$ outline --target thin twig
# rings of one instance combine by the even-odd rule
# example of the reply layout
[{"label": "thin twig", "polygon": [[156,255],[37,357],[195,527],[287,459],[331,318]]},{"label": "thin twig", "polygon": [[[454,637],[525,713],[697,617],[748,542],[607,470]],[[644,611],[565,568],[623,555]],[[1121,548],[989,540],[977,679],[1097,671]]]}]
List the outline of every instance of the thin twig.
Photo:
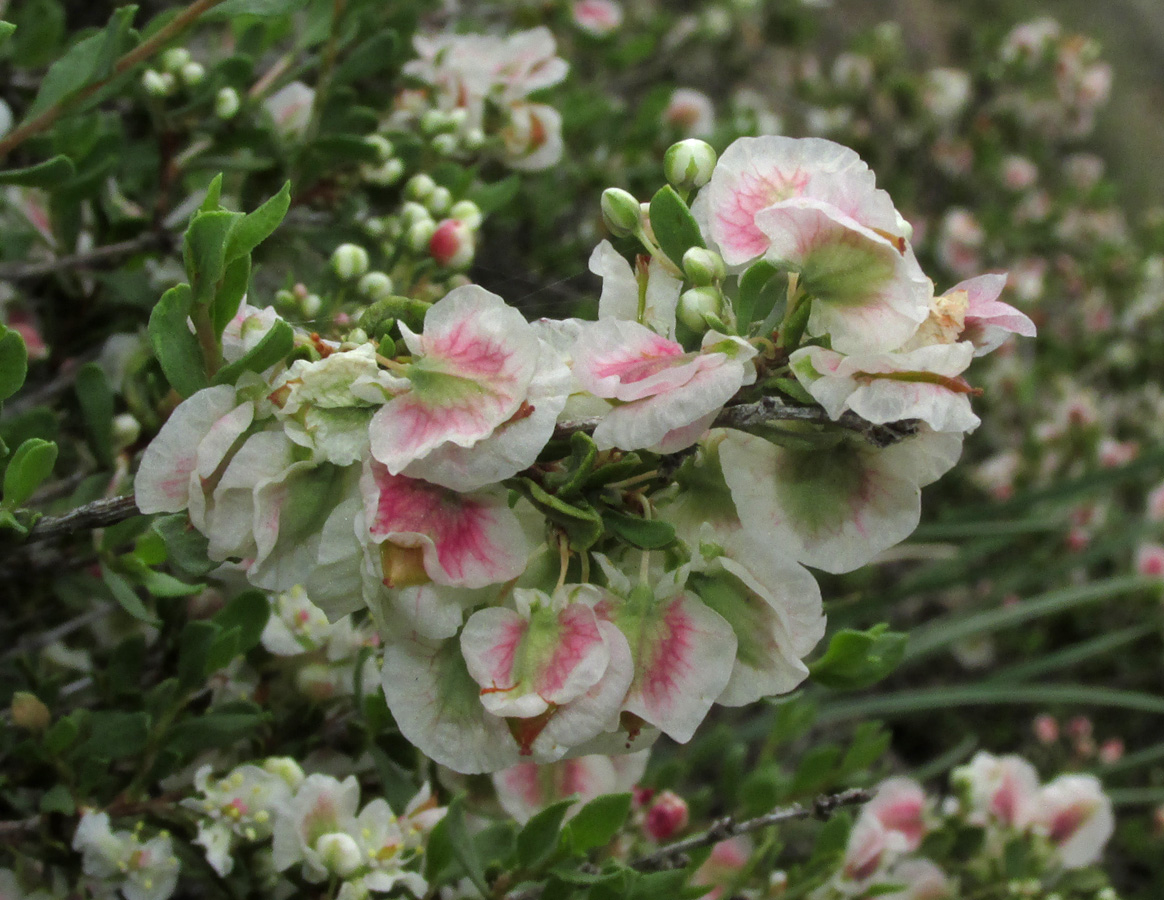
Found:
[{"label": "thin twig", "polygon": [[208,11],[221,4],[225,0],[196,0],[148,39],[124,55],[115,62],[109,75],[63,98],[32,119],[21,124],[0,141],[0,159],[29,138],[46,130],[64,113],[90,99],[114,79],[149,58],[179,36]]},{"label": "thin twig", "polygon": [[[886,447],[917,433],[917,422],[912,420],[882,425],[871,423],[847,411],[837,420],[831,420],[822,408],[789,405],[774,397],[765,397],[755,402],[725,407],[717,416],[711,427],[747,430],[781,421],[796,421],[816,424],[840,426],[855,432],[877,447]],[[560,423],[555,429],[555,438],[564,439],[577,432],[592,432],[601,420],[599,416]]]},{"label": "thin twig", "polygon": [[873,792],[863,789],[850,789],[837,794],[819,796],[810,805],[796,804],[776,809],[764,815],[740,822],[729,816],[716,821],[706,831],[668,845],[632,861],[631,867],[640,871],[653,871],[670,867],[694,850],[710,846],[734,836],[760,830],[787,821],[812,817],[826,819],[840,808],[867,803],[873,796]]},{"label": "thin twig", "polygon": [[106,527],[126,520],[139,514],[134,498],[130,495],[99,500],[80,506],[63,515],[51,517],[43,517],[36,522],[24,543],[52,540],[82,530]]},{"label": "thin twig", "polygon": [[167,234],[159,232],[149,232],[138,237],[100,247],[87,251],[40,262],[9,264],[0,267],[0,281],[17,281],[37,278],[67,270],[88,268],[138,252],[163,246],[170,240]]}]

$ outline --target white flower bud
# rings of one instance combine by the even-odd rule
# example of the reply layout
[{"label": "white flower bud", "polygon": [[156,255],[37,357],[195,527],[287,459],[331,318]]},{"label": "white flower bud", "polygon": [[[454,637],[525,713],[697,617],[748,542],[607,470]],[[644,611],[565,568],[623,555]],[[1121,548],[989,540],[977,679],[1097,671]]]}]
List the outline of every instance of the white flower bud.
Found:
[{"label": "white flower bud", "polygon": [[481,128],[471,128],[466,131],[462,139],[463,146],[469,150],[476,150],[482,147],[486,141],[486,136]]},{"label": "white flower bud", "polygon": [[336,248],[331,257],[330,264],[337,276],[344,280],[349,280],[360,277],[368,271],[369,265],[369,259],[367,251],[361,246],[349,243],[345,243]]},{"label": "white flower bud", "polygon": [[191,55],[187,49],[183,47],[174,47],[162,53],[161,62],[162,67],[166,72],[177,73],[186,65],[191,62]]},{"label": "white flower bud", "polygon": [[174,90],[174,78],[169,72],[161,73],[152,69],[148,69],[143,73],[141,82],[145,91],[152,96],[161,97],[169,95]]},{"label": "white flower bud", "polygon": [[[355,327],[349,331],[345,337],[345,343],[358,344],[368,343],[369,337],[367,333],[363,328]],[[329,695],[334,689],[334,683],[331,670],[327,665],[321,664],[318,667],[326,680],[329,691]]]},{"label": "white flower bud", "polygon": [[391,141],[382,135],[377,134],[373,134],[364,138],[365,143],[372,147],[376,152],[381,163],[385,162],[392,158],[394,153],[394,147]]},{"label": "white flower bud", "polygon": [[693,288],[686,291],[680,296],[677,313],[680,321],[694,332],[701,333],[707,330],[709,326],[705,318],[705,314],[719,316],[722,303],[722,293],[715,287],[706,286]]},{"label": "white flower bud", "polygon": [[398,158],[392,157],[379,166],[373,167],[363,167],[362,172],[363,177],[371,184],[385,187],[396,183],[404,173],[404,162]]},{"label": "white flower bud", "polygon": [[483,216],[481,211],[477,204],[471,200],[465,199],[454,204],[449,211],[450,217],[462,221],[472,229],[475,230],[479,228],[483,220]]},{"label": "white flower bud", "polygon": [[226,121],[236,115],[241,105],[239,95],[235,89],[228,87],[224,87],[217,92],[215,100],[214,111],[216,116]]},{"label": "white flower bud", "polygon": [[141,425],[133,415],[128,413],[121,413],[113,417],[113,445],[120,450],[134,443],[141,434]]},{"label": "white flower bud", "polygon": [[371,271],[362,277],[357,286],[358,292],[369,300],[374,301],[393,295],[394,285],[390,275],[380,271]]},{"label": "white flower bud", "polygon": [[420,173],[411,177],[405,186],[405,194],[408,199],[420,202],[424,202],[431,194],[437,185],[433,179],[428,175],[424,173]]},{"label": "white flower bud", "polygon": [[452,134],[445,133],[436,136],[432,139],[431,144],[432,148],[438,155],[445,156],[450,156],[457,152],[461,143],[456,136]]},{"label": "white flower bud", "polygon": [[694,285],[701,286],[711,285],[722,280],[726,274],[726,269],[723,259],[717,252],[701,247],[692,247],[686,251],[681,262],[685,275]]},{"label": "white flower bud", "polygon": [[322,307],[322,300],[318,294],[310,293],[300,301],[300,308],[305,317],[309,319],[315,318],[319,313]]},{"label": "white flower bud", "polygon": [[179,73],[180,78],[184,84],[191,87],[195,86],[203,81],[205,77],[205,69],[203,65],[195,61],[191,61],[182,66]]},{"label": "white flower bud", "polygon": [[690,138],[673,144],[666,152],[664,160],[664,173],[669,183],[677,188],[688,190],[701,187],[708,182],[716,165],[717,157],[716,151],[707,142],[694,138]]},{"label": "white flower bud", "polygon": [[603,193],[601,199],[601,208],[604,220],[609,231],[617,237],[629,235],[638,229],[641,223],[641,210],[639,202],[627,191],[617,188],[608,188]]},{"label": "white flower bud", "polygon": [[411,226],[420,222],[432,221],[432,217],[428,209],[424,206],[418,203],[410,201],[406,201],[400,208],[400,217],[406,226]]},{"label": "white flower bud", "polygon": [[323,866],[332,874],[342,878],[351,874],[362,865],[362,856],[359,846],[350,835],[339,831],[322,835],[317,841],[314,848],[320,855]]},{"label": "white flower bud", "polygon": [[436,215],[442,215],[448,210],[452,202],[452,196],[451,192],[448,188],[441,186],[437,186],[430,194],[425,204],[429,211]]},{"label": "white flower bud", "polygon": [[406,244],[413,252],[422,253],[427,251],[428,245],[436,230],[436,224],[430,219],[417,221],[409,227],[406,236]]},{"label": "white flower bud", "polygon": [[459,107],[446,113],[449,124],[454,130],[459,130],[463,129],[468,120],[468,110]]},{"label": "white flower bud", "polygon": [[441,110],[432,109],[425,112],[421,117],[419,124],[422,134],[428,136],[432,136],[447,130],[452,126],[447,114]]},{"label": "white flower bud", "polygon": [[385,235],[387,228],[384,218],[378,217],[371,217],[364,222],[363,226],[365,233],[374,238],[378,238]]}]

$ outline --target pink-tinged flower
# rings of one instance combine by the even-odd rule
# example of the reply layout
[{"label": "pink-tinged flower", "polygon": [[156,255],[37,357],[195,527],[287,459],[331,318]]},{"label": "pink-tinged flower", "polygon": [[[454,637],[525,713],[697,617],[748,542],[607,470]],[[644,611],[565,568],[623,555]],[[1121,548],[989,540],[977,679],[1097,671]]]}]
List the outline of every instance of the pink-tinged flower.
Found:
[{"label": "pink-tinged flower", "polygon": [[990,822],[996,822],[1006,827],[1024,829],[1033,821],[1038,810],[1039,786],[1038,774],[1030,763],[1018,756],[997,757],[980,750],[969,763],[952,772],[951,781],[964,792],[968,805],[968,820],[974,823],[984,825]]},{"label": "pink-tinged flower", "polygon": [[505,162],[512,168],[521,171],[542,171],[558,163],[564,150],[561,113],[549,105],[536,103],[515,103],[508,108],[508,119],[501,132],[505,150]]},{"label": "pink-tinged flower", "polygon": [[806,330],[810,336],[829,336],[833,348],[849,354],[897,348],[912,336],[929,313],[932,284],[922,271],[907,241],[892,231],[870,228],[834,204],[803,195],[782,201],[756,212],[753,222],[769,241],[765,257],[799,273],[798,288],[812,304]]},{"label": "pink-tinged flower", "polygon": [[463,494],[417,479],[392,474],[382,465],[370,460],[361,479],[365,521],[372,541],[379,544],[385,585],[393,589],[431,582],[447,586],[477,588],[508,581],[522,574],[533,548],[508,504],[504,490],[492,489]]},{"label": "pink-tinged flower", "polygon": [[891,243],[905,242],[905,233],[888,194],[876,188],[873,173],[853,150],[830,141],[816,138],[796,139],[778,136],[738,139],[724,151],[707,186],[701,191],[693,210],[705,233],[716,243],[727,265],[743,265],[765,254],[771,239],[756,223],[756,214],[769,207],[795,198],[809,198],[831,205],[866,228],[888,236]]},{"label": "pink-tinged flower", "polygon": [[940,868],[928,859],[911,858],[903,860],[892,867],[885,876],[885,882],[905,885],[904,890],[878,894],[884,900],[945,900],[956,897],[955,887]]},{"label": "pink-tinged flower", "polygon": [[519,823],[524,824],[537,812],[554,802],[576,796],[578,801],[568,809],[567,817],[571,816],[587,802],[601,795],[629,791],[644,774],[649,756],[649,749],[621,756],[591,755],[565,759],[544,765],[527,761],[493,774],[492,779],[501,807]]},{"label": "pink-tinged flower", "polygon": [[913,852],[918,849],[926,832],[925,818],[927,799],[923,788],[914,780],[903,777],[892,777],[879,784],[874,798],[862,809],[861,815],[875,818],[887,832],[886,843],[888,848],[897,853]]},{"label": "pink-tinged flower", "polygon": [[1109,738],[1100,745],[1098,752],[1098,758],[1104,765],[1109,765],[1118,761],[1124,756],[1125,750],[1125,745],[1123,740],[1119,738]]},{"label": "pink-tinged flower", "polygon": [[236,440],[250,423],[249,419],[239,427],[241,419],[254,415],[251,404],[238,405],[233,387],[222,385],[197,392],[177,407],[144,453],[135,481],[135,497],[138,508],[142,513],[179,512],[189,507],[192,491],[201,493],[201,478],[212,474]]},{"label": "pink-tinged flower", "polygon": [[918,418],[937,432],[966,432],[974,429],[981,422],[972,410],[969,397],[976,391],[961,376],[972,360],[975,348],[968,340],[951,344],[933,344],[902,352],[845,355],[819,346],[809,346],[796,351],[790,357],[792,369],[798,380],[835,421],[848,409],[867,421],[882,424]]},{"label": "pink-tinged flower", "polygon": [[875,817],[860,816],[852,829],[843,859],[841,873],[844,879],[861,884],[867,882],[880,871],[887,858],[887,830]]},{"label": "pink-tinged flower", "polygon": [[683,798],[671,791],[667,790],[660,793],[654,797],[646,811],[643,823],[644,832],[650,840],[660,843],[670,840],[685,828],[689,821],[689,812],[687,803]]},{"label": "pink-tinged flower", "polygon": [[336,834],[349,834],[355,831],[356,812],[359,801],[359,787],[354,775],[341,781],[328,775],[310,774],[299,786],[292,797],[279,805],[278,813],[274,818],[272,863],[276,871],[284,871],[297,863],[302,863],[304,877],[313,882],[323,881],[329,874],[326,856],[327,838]]},{"label": "pink-tinged flower", "polygon": [[[510,476],[533,463],[549,437],[566,397],[562,360],[543,342],[522,315],[499,297],[473,284],[454,289],[427,312],[422,336],[401,327],[414,360],[404,368],[409,387],[383,404],[370,425],[372,455],[393,474],[404,473],[465,492]],[[505,439],[486,448],[486,440],[505,432]],[[524,428],[505,430],[525,419],[535,420]],[[454,448],[473,449],[471,454],[458,454]],[[451,451],[456,460],[451,461],[439,451]],[[480,470],[473,464],[480,458]]]},{"label": "pink-tinged flower", "polygon": [[315,98],[315,91],[304,83],[294,80],[266,99],[263,104],[273,120],[279,132],[287,137],[302,137],[309,123]]},{"label": "pink-tinged flower", "polygon": [[1164,547],[1158,543],[1143,543],[1137,548],[1135,560],[1135,567],[1138,574],[1145,576],[1164,580]]},{"label": "pink-tinged flower", "polygon": [[962,208],[954,208],[947,212],[940,224],[937,241],[937,255],[940,262],[948,269],[958,275],[968,275],[981,269],[981,251],[986,239],[985,232],[972,213]]},{"label": "pink-tinged flower", "polygon": [[745,834],[716,843],[713,847],[710,855],[703,865],[697,870],[691,880],[692,886],[705,886],[711,889],[703,895],[702,900],[718,900],[739,875],[751,858],[754,848],[750,839]]},{"label": "pink-tinged flower", "polygon": [[1057,848],[1060,861],[1065,868],[1079,868],[1091,865],[1098,861],[1105,845],[1114,831],[1114,818],[1110,799],[1105,795],[1098,779],[1088,775],[1062,775],[1045,785],[1039,793],[1035,802],[1034,823]]},{"label": "pink-tinged flower", "polygon": [[251,306],[244,300],[235,316],[225,327],[222,337],[222,349],[224,360],[229,363],[237,361],[256,346],[280,318],[273,307],[258,308]]},{"label": "pink-tinged flower", "polygon": [[730,624],[683,586],[677,573],[667,573],[651,588],[631,586],[629,580],[603,557],[598,557],[612,590],[599,590],[585,600],[592,603],[599,618],[615,624],[626,636],[633,653],[634,677],[621,707],[681,743],[689,740],[731,677],[737,646],[736,636]]},{"label": "pink-tinged flower", "polygon": [[881,450],[856,439],[841,439],[835,445],[808,449],[779,446],[755,436],[729,430],[720,448],[724,473],[745,530],[796,561],[832,573],[848,572],[865,565],[881,552],[903,540],[916,528],[920,515],[920,488],[936,480],[954,464],[960,454],[961,440],[956,434],[925,432]]},{"label": "pink-tinged flower", "polygon": [[1036,328],[1033,321],[1019,310],[998,300],[1007,282],[1006,274],[987,274],[961,282],[945,293],[945,298],[965,293],[966,307],[964,315],[965,326],[960,339],[973,343],[976,356],[982,356],[998,348],[1012,333],[1033,338],[1036,334]]},{"label": "pink-tinged flower", "polygon": [[1111,468],[1125,465],[1131,462],[1138,456],[1140,449],[1139,443],[1135,441],[1119,441],[1109,438],[1103,438],[1098,449],[1099,462],[1103,467]]},{"label": "pink-tinged flower", "polygon": [[[674,338],[677,305],[683,282],[668,271],[663,261],[652,257],[645,267],[640,263],[637,270],[604,239],[595,248],[589,260],[589,270],[603,279],[598,312],[598,320],[613,319],[639,322],[658,334],[668,338]],[[646,288],[642,293],[643,307],[640,315],[640,279],[646,279]]]},{"label": "pink-tinged flower", "polygon": [[1040,744],[1049,745],[1059,740],[1060,731],[1058,722],[1053,716],[1044,713],[1036,716],[1032,723],[1032,730]]},{"label": "pink-tinged flower", "polygon": [[824,635],[826,623],[819,586],[807,570],[766,541],[742,529],[717,533],[705,526],[698,542],[691,546],[701,548],[693,561],[687,584],[707,606],[724,618],[732,627],[737,639],[737,651],[731,677],[716,702],[726,706],[744,706],[762,698],[790,692],[806,678],[809,672],[803,661]]},{"label": "pink-tinged flower", "polygon": [[40,330],[37,320],[32,314],[25,310],[13,309],[4,310],[0,305],[0,312],[3,312],[3,324],[19,334],[25,345],[29,361],[35,361],[47,358],[49,352]]},{"label": "pink-tinged flower", "polygon": [[577,27],[595,37],[604,37],[614,32],[621,26],[623,19],[623,11],[621,6],[612,0],[575,0],[571,7],[571,18]]},{"label": "pink-tinged flower", "polygon": [[715,110],[711,99],[703,92],[688,88],[679,88],[674,91],[662,116],[664,123],[675,128],[685,135],[691,137],[705,137],[711,134],[715,126]]},{"label": "pink-tinged flower", "polygon": [[709,331],[704,337],[701,351],[689,353],[679,344],[633,321],[605,319],[583,325],[573,351],[573,374],[582,388],[597,397],[619,402],[596,427],[593,438],[600,449],[616,448],[627,450],[646,448],[671,453],[696,442],[721,408],[743,386],[753,382],[756,374],[750,362],[757,352],[748,342]]},{"label": "pink-tinged flower", "polygon": [[921,98],[923,105],[930,114],[940,122],[951,122],[958,117],[965,108],[969,100],[971,92],[971,76],[964,70],[948,68],[935,68],[925,74]]}]

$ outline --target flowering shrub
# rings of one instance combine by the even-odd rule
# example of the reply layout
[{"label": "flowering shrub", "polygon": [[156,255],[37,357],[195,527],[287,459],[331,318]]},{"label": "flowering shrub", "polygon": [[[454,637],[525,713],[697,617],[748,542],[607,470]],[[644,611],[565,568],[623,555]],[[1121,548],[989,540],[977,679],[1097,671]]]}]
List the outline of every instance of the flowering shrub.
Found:
[{"label": "flowering shrub", "polygon": [[[8,633],[0,671],[10,725],[0,736],[0,895],[38,897],[275,897],[771,897],[1116,896],[1101,865],[1115,815],[1098,778],[1159,759],[1138,723],[1096,745],[1088,719],[1058,730],[1077,702],[1159,713],[1133,665],[1106,687],[1028,683],[1154,633],[1141,604],[1112,636],[1082,606],[1090,600],[1159,591],[1158,493],[1088,495],[1091,486],[1154,477],[1139,452],[1153,437],[1151,388],[1100,399],[1142,370],[1128,335],[1155,335],[1159,235],[1125,219],[1086,139],[1112,86],[1097,45],[1043,19],[977,48],[970,68],[915,69],[892,25],[858,36],[825,67],[811,35],[834,18],[814,2],[712,5],[691,14],[657,3],[553,2],[540,7],[203,0],[149,18],[126,6],[101,25],[59,0],[34,0],[0,24],[0,55],[16,77],[0,102],[0,397],[1,531]],[[978,755],[1020,744],[1029,717],[964,727],[963,706],[1001,700],[1039,706],[1030,757]],[[1119,836],[1114,881],[1134,893],[1158,866],[1143,822]],[[1072,629],[1004,638],[1003,627],[1070,610]],[[1130,509],[1139,529],[1101,552],[1092,545]],[[1034,586],[1052,587],[1064,553],[1076,586],[1024,601]],[[888,732],[874,720],[922,711],[933,723]],[[1010,655],[996,676],[959,686],[956,676]],[[952,770],[947,799],[922,786]]]}]

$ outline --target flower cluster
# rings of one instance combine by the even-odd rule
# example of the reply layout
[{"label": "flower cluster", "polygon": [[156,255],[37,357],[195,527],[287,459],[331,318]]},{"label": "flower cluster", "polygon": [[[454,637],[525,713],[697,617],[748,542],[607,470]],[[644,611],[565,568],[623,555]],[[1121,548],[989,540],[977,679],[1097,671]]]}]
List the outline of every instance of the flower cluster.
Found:
[{"label": "flower cluster", "polygon": [[172,894],[176,886],[180,867],[169,834],[164,831],[143,842],[139,827],[133,831],[112,829],[109,815],[103,812],[87,811],[82,816],[73,838],[72,848],[82,854],[82,866],[87,890],[94,896],[112,898],[119,892],[125,900],[164,900]]},{"label": "flower cluster", "polygon": [[[634,234],[646,250],[633,266],[604,241],[590,261],[604,281],[597,320],[528,321],[500,297],[472,283],[455,288],[433,304],[397,299],[380,308],[375,341],[362,329],[336,341],[300,333],[291,361],[202,390],[178,407],[142,458],[135,489],[142,512],[186,512],[208,539],[211,559],[240,561],[251,583],[272,592],[300,586],[332,619],[368,606],[384,641],[383,686],[401,732],[437,762],[465,772],[501,770],[527,756],[544,763],[569,755],[639,749],[659,730],[680,742],[689,739],[714,702],[735,706],[791,690],[808,675],[803,660],[825,631],[820,592],[806,565],[837,573],[858,568],[910,533],[918,521],[920,487],[940,477],[958,458],[962,433],[976,426],[963,370],[1011,332],[1034,333],[1028,318],[996,300],[1005,278],[983,275],[936,297],[909,246],[909,229],[856,153],[827,141],[761,137],[733,143],[718,163],[708,145],[685,141],[668,153],[667,174],[684,191],[706,184],[691,208],[669,187],[644,211],[624,192],[609,192],[603,204],[615,233]],[[730,402],[774,402],[782,384],[785,396],[824,410],[817,423],[787,434],[764,425],[715,428]],[[276,326],[276,313],[244,305],[224,334],[223,357],[237,360]],[[916,423],[891,447],[864,440],[847,417],[872,427],[910,420]],[[786,298],[760,311],[744,297],[757,277],[785,282]],[[653,461],[670,453],[690,457],[669,480]]]},{"label": "flower cluster", "polygon": [[296,762],[287,758],[269,758],[258,764],[241,764],[219,779],[213,776],[209,765],[196,772],[195,785],[198,795],[182,802],[196,815],[198,832],[194,842],[202,846],[209,864],[221,877],[231,873],[241,852],[264,856],[269,890],[277,894],[293,886],[284,876],[294,874],[313,884],[328,880],[340,885],[337,897],[356,900],[402,887],[416,896],[424,895],[428,885],[418,870],[428,834],[445,813],[425,786],[398,817],[383,798],[375,798],[359,809],[360,789],[354,775],[341,780],[326,774],[305,774]]},{"label": "flower cluster", "polygon": [[[1043,896],[1044,885],[1057,884],[1061,892],[1070,890],[1061,877],[1063,871],[1096,865],[1113,830],[1112,806],[1095,777],[1064,774],[1041,786],[1033,765],[1018,756],[997,757],[980,751],[970,763],[950,775],[954,794],[940,802],[928,796],[920,784],[905,777],[893,777],[881,783],[853,827],[839,873],[813,895],[818,900],[868,894],[914,900],[962,896],[976,879],[989,879],[994,870],[1010,868],[1010,877],[1022,895]],[[962,846],[969,853],[953,860],[961,876],[948,872],[926,853],[945,845],[940,836],[961,831],[975,838]],[[1084,889],[1079,896],[1094,896],[1094,889]]]}]

